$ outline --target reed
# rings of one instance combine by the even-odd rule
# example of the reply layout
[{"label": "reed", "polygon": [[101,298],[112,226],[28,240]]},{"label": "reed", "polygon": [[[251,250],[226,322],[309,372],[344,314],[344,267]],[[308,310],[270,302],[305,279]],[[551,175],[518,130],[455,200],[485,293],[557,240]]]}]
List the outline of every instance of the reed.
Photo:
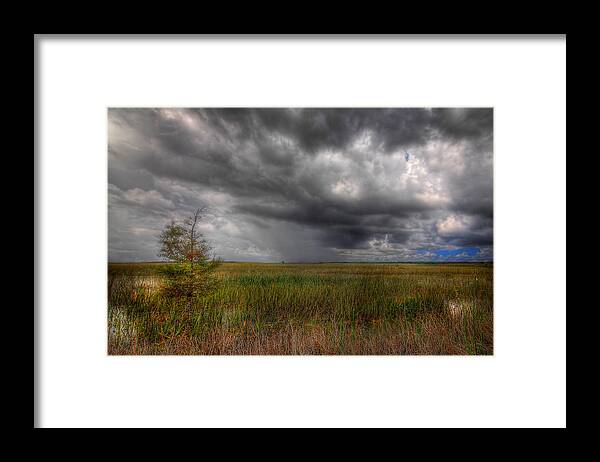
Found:
[{"label": "reed", "polygon": [[144,354],[189,355],[487,355],[493,354],[493,264],[295,264],[222,263],[217,272],[218,286],[214,292],[189,304],[181,304],[163,294],[160,264],[108,264],[108,353],[116,355]]}]

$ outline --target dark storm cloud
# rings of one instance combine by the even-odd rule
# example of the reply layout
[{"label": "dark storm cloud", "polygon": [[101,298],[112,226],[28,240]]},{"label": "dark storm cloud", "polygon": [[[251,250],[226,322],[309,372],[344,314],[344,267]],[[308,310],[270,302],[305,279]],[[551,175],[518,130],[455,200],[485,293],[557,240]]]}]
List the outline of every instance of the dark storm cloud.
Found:
[{"label": "dark storm cloud", "polygon": [[[198,110],[199,114],[218,131],[220,135],[231,136],[233,131],[228,127],[234,127],[239,135],[238,139],[251,139],[256,142],[264,142],[270,135],[277,134],[293,139],[304,153],[313,154],[322,149],[346,149],[358,132],[372,129],[379,145],[387,152],[400,146],[418,143],[426,139],[437,126],[441,129],[450,131],[459,129],[451,117],[444,117],[442,113],[409,108],[400,110],[392,109],[266,109],[240,109]],[[472,124],[471,116],[464,117]],[[484,117],[478,114],[473,118]]]},{"label": "dark storm cloud", "polygon": [[485,108],[473,108],[467,109],[458,108],[454,109],[432,109],[432,116],[433,119],[432,126],[436,128],[442,135],[452,137],[456,139],[469,138],[480,139],[484,139],[492,135],[493,123],[492,110]]},{"label": "dark storm cloud", "polygon": [[436,258],[435,249],[480,248],[474,259],[490,259],[492,254],[492,109],[220,109],[109,109],[109,258],[116,260],[155,259],[157,235],[167,219],[179,219],[201,204],[209,207],[202,230],[223,258],[239,260],[415,260]]}]

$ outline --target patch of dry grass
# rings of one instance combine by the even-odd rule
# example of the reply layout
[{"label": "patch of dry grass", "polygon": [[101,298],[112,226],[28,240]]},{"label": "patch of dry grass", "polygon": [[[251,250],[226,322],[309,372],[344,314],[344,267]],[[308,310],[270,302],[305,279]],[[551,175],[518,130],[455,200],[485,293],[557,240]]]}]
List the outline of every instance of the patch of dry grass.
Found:
[{"label": "patch of dry grass", "polygon": [[493,354],[492,264],[278,264],[224,263],[219,269],[220,287],[211,295],[195,302],[191,310],[161,295],[157,264],[109,264],[108,313],[108,353],[120,355],[140,354],[207,355],[381,355],[396,354],[419,355]]}]

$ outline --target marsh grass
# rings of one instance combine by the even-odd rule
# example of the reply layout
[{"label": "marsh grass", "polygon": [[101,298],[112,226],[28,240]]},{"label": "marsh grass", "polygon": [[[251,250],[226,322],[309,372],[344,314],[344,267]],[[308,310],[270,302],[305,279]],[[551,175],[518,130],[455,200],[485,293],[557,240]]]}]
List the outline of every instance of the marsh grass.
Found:
[{"label": "marsh grass", "polygon": [[493,353],[492,264],[278,264],[222,263],[216,275],[218,282],[217,289],[208,296],[196,299],[193,304],[182,304],[162,294],[159,264],[109,264],[108,289],[108,353],[117,355],[142,354],[214,355],[274,354],[377,355],[397,354],[420,355],[488,355]]}]

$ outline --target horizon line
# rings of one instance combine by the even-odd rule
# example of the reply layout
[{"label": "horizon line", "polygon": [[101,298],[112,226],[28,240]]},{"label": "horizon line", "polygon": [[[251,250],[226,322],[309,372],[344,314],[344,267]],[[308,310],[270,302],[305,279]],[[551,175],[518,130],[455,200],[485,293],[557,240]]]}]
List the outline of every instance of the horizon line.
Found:
[{"label": "horizon line", "polygon": [[[243,263],[266,264],[411,264],[434,263],[493,263],[493,259],[491,260],[452,260],[442,261],[438,260],[408,261],[250,261],[228,260],[221,260],[221,263]],[[108,261],[109,264],[125,264],[158,263],[175,263],[175,262],[155,260],[146,260],[142,261]]]}]

